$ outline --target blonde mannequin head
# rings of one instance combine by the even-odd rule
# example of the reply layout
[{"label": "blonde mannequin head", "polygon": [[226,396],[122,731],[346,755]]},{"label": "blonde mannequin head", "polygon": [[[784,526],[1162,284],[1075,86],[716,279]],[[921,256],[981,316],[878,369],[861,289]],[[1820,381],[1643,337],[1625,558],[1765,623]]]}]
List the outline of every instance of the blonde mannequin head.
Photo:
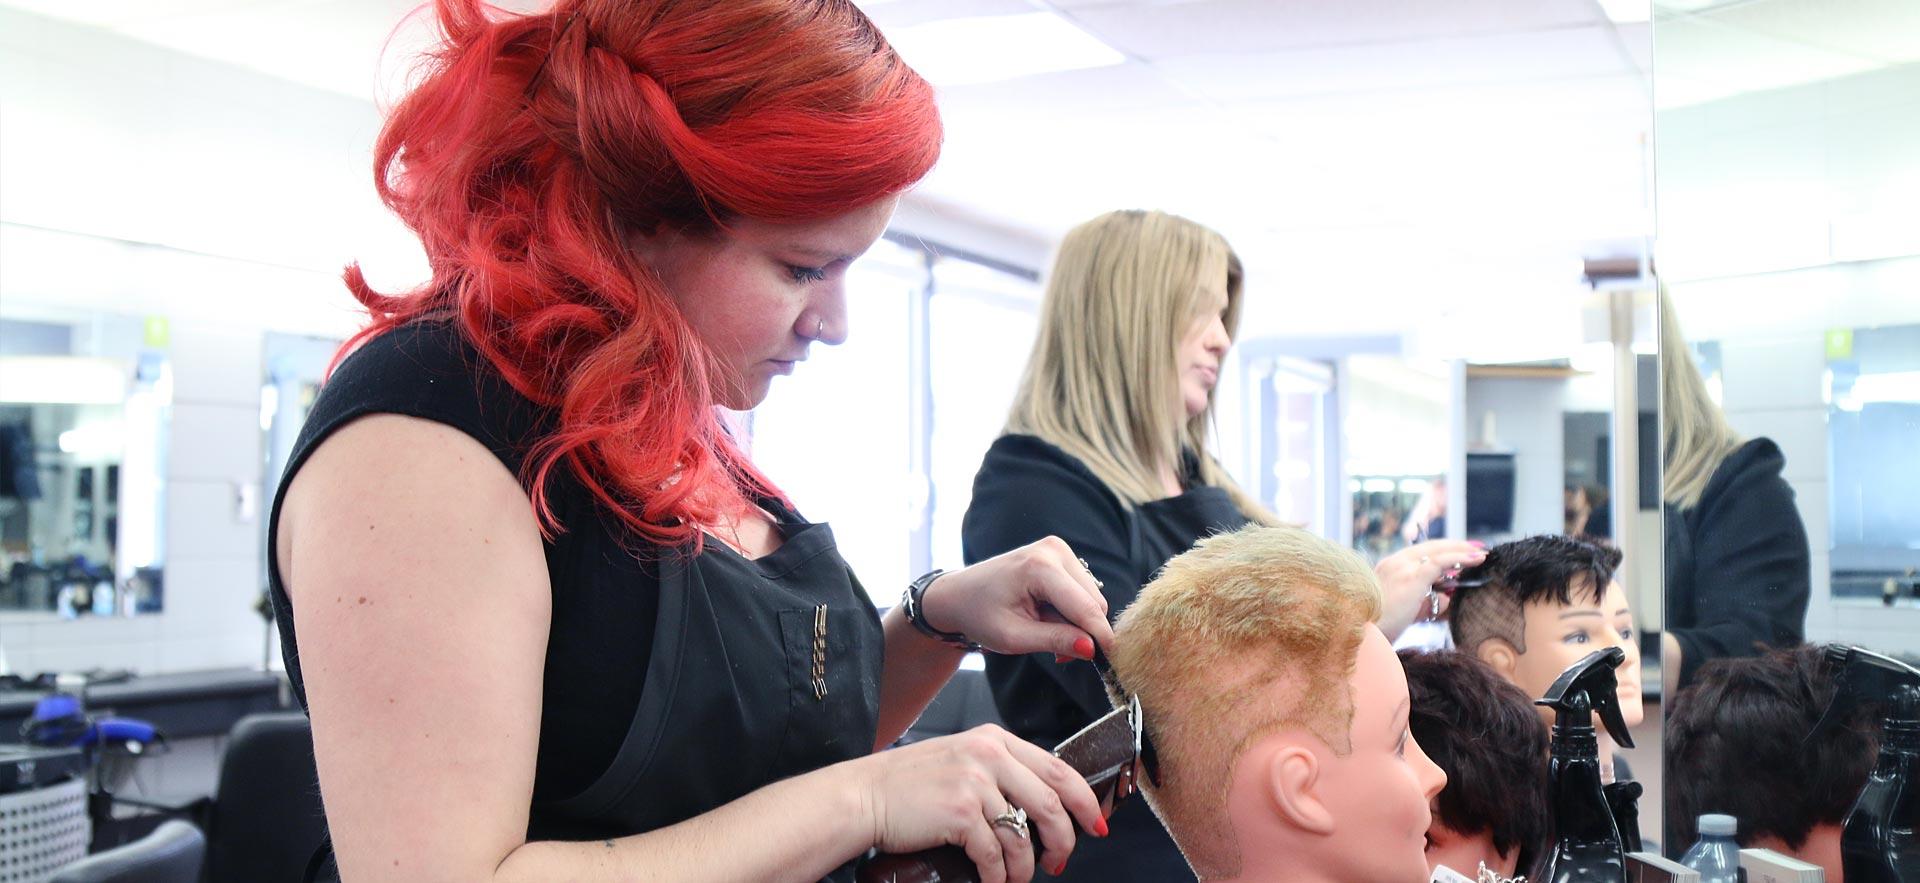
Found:
[{"label": "blonde mannequin head", "polygon": [[[1372,572],[1355,554],[1299,529],[1255,527],[1206,539],[1171,562],[1119,619],[1113,665],[1118,682],[1140,698],[1158,755],[1158,776],[1143,789],[1201,880],[1274,879],[1261,871],[1277,837],[1286,838],[1289,856],[1348,855],[1362,866],[1374,859],[1352,839],[1391,838],[1394,848],[1371,851],[1420,872],[1429,801],[1445,778],[1405,735],[1407,691],[1400,665],[1374,623],[1380,612],[1379,589]],[[1371,808],[1350,803],[1367,790]]]}]

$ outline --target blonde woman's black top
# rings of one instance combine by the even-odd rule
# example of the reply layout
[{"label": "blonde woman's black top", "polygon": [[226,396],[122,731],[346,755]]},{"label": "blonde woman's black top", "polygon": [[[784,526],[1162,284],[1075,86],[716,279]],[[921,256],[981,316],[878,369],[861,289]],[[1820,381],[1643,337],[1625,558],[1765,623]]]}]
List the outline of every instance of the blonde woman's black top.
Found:
[{"label": "blonde woman's black top", "polygon": [[[1168,560],[1210,534],[1233,530],[1250,523],[1223,488],[1200,485],[1198,461],[1189,455],[1183,464],[1184,494],[1129,508],[1079,460],[1059,448],[1034,436],[1006,435],[992,444],[975,479],[972,500],[963,520],[963,554],[968,565],[1054,535],[1068,543],[1103,584],[1111,615],[1116,618]],[[1051,748],[1112,708],[1098,675],[1090,662],[1056,664],[1051,653],[1013,657],[988,655],[987,674],[999,712],[1011,731],[1043,747]],[[1039,871],[1034,879],[1115,883],[1165,883],[1195,879],[1178,849],[1142,799],[1125,802],[1110,821],[1109,838],[1080,838],[1064,875],[1056,878]]]},{"label": "blonde woman's black top", "polygon": [[1758,437],[1741,445],[1716,468],[1695,507],[1683,510],[1668,505],[1665,538],[1666,627],[1683,649],[1679,684],[1689,684],[1701,665],[1714,658],[1752,656],[1765,647],[1790,647],[1803,641],[1811,584],[1811,557],[1808,537],[1794,500],[1794,492],[1782,476],[1785,458],[1773,440]]}]

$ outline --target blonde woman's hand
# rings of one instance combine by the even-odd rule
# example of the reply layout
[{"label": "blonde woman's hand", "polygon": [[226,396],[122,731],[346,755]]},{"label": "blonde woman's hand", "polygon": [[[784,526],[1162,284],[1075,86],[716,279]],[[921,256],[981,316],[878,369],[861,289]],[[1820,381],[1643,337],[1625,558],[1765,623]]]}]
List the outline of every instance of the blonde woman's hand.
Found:
[{"label": "blonde woman's hand", "polygon": [[1064,541],[1049,537],[935,579],[925,590],[922,601],[926,622],[937,630],[960,633],[994,653],[1009,654],[1046,652],[1090,660],[1096,647],[1111,649],[1113,634],[1101,586]]},{"label": "blonde woman's hand", "polygon": [[[961,846],[979,870],[981,883],[1026,883],[1033,877],[1036,859],[1057,874],[1077,842],[1073,822],[1098,837],[1108,831],[1097,800],[1085,780],[1062,760],[996,726],[986,726],[885,751],[840,765],[837,771],[852,777],[863,808],[873,827],[872,845],[884,853],[909,853],[948,844]],[[1020,834],[1010,821],[995,824],[994,819],[1016,809],[1025,813],[1027,827],[1045,844],[1045,852],[1036,857],[1032,840]]]},{"label": "blonde woman's hand", "polygon": [[1485,560],[1486,552],[1482,547],[1467,541],[1453,540],[1434,540],[1410,546],[1382,559],[1374,568],[1382,590],[1383,613],[1379,627],[1390,640],[1394,639],[1416,619],[1434,584],[1442,578],[1462,568],[1477,565]]}]

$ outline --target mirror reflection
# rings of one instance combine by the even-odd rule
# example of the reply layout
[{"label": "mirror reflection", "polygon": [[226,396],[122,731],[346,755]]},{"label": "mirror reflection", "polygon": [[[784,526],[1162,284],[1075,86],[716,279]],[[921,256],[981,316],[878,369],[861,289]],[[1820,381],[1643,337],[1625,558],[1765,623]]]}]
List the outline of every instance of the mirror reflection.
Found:
[{"label": "mirror reflection", "polygon": [[1920,11],[1910,4],[1766,0],[1731,4],[1656,3],[1659,257],[1663,286],[1662,412],[1668,635],[1663,651],[1669,689],[1677,689],[1666,728],[1666,852],[1711,879],[1741,865],[1777,872],[1805,863],[1829,880],[1902,880],[1920,873],[1920,849],[1898,832],[1914,829],[1914,803],[1893,803],[1910,773],[1888,759],[1908,755],[1920,690],[1920,608],[1913,582],[1920,555],[1920,467],[1912,453],[1920,448],[1920,236],[1912,211],[1920,174]]},{"label": "mirror reflection", "polygon": [[171,407],[172,374],[163,353],[165,326],[128,317],[95,315],[75,320],[34,313],[28,306],[0,306],[0,610],[56,614],[63,618],[127,615],[159,611],[163,597],[163,519],[165,443]]}]

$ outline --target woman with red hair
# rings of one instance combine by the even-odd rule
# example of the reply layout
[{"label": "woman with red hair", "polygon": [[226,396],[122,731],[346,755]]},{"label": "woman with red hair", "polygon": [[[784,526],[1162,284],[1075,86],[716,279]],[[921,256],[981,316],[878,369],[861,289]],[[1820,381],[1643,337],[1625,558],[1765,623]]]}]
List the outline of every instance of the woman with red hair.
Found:
[{"label": "woman with red hair", "polygon": [[357,880],[848,880],[858,855],[959,843],[991,883],[1028,880],[1035,867],[1027,820],[1044,836],[1046,865],[1064,864],[1078,826],[1104,836],[1105,823],[1085,782],[1046,752],[992,727],[885,752],[954,671],[967,647],[1089,656],[1112,639],[1098,586],[1063,543],[1050,538],[953,573],[923,576],[880,618],[821,525],[808,524],[733,443],[714,408],[749,409],[817,343],[838,344],[847,333],[842,285],[848,265],[881,235],[897,197],[935,162],[941,133],[932,94],[849,0],[564,0],[548,14],[508,15],[474,0],[437,0],[445,39],[416,89],[392,111],[376,148],[379,193],[424,242],[434,278],[412,293],[379,294],[352,268],[346,280],[373,320],[349,345],[312,409],[273,505],[269,580],[290,680],[312,720],[322,797],[341,876]]}]

